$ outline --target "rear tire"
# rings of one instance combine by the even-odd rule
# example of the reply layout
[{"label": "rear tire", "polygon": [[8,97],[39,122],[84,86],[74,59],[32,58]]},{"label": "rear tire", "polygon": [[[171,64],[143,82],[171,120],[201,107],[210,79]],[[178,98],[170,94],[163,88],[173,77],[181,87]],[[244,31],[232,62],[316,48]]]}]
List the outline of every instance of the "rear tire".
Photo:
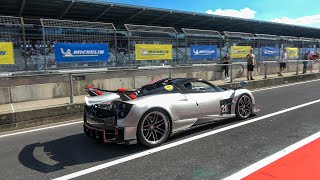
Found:
[{"label": "rear tire", "polygon": [[241,120],[246,119],[252,114],[252,100],[249,95],[245,94],[240,96],[236,104],[236,118]]},{"label": "rear tire", "polygon": [[170,133],[171,126],[169,117],[165,111],[160,109],[153,109],[148,111],[142,116],[142,117],[139,122],[137,129],[137,139],[138,143],[144,146],[151,147],[155,147],[161,145],[166,140]]}]

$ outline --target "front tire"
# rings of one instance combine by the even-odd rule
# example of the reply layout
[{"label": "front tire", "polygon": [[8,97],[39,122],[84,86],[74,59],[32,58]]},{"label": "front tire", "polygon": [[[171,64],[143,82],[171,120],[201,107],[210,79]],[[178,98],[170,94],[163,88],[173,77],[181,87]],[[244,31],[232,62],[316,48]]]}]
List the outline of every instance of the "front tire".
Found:
[{"label": "front tire", "polygon": [[154,109],[146,112],[142,117],[139,122],[137,132],[137,137],[138,143],[148,147],[155,147],[160,145],[166,140],[170,133],[170,122],[169,117],[166,112],[160,109]]},{"label": "front tire", "polygon": [[247,119],[252,113],[252,100],[249,95],[245,94],[243,95],[241,95],[238,100],[236,106],[236,115],[237,119],[244,120],[242,119]]}]

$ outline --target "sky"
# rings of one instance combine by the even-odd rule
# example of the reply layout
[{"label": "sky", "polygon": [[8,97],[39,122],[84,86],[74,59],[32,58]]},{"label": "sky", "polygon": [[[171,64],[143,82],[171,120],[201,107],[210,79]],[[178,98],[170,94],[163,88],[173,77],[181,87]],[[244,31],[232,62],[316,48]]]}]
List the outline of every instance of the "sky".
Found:
[{"label": "sky", "polygon": [[112,2],[126,4],[138,5],[143,6],[186,11],[219,15],[237,17],[241,18],[252,19],[276,22],[290,24],[312,27],[320,28],[320,9],[319,0],[98,0],[101,1]]}]

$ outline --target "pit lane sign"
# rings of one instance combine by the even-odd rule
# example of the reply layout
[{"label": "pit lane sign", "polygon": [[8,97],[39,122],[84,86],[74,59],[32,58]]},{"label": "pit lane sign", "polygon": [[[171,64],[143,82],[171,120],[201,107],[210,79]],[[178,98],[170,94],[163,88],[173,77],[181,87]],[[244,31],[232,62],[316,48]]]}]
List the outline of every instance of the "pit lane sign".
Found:
[{"label": "pit lane sign", "polygon": [[86,44],[78,43],[58,43],[56,44],[55,45],[55,57],[57,62],[91,62],[108,61],[109,56],[108,53],[108,44],[100,43],[84,43]]}]

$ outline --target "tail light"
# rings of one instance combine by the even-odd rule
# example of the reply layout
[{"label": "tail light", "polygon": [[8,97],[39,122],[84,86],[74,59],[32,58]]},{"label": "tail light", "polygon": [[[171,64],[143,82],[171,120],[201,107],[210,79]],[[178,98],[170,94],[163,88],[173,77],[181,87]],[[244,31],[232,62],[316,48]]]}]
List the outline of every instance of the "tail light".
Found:
[{"label": "tail light", "polygon": [[130,111],[133,105],[131,104],[129,104],[124,102],[118,101],[120,102],[115,102],[112,104],[112,108],[115,112],[116,111],[118,118],[122,119],[126,117]]}]

